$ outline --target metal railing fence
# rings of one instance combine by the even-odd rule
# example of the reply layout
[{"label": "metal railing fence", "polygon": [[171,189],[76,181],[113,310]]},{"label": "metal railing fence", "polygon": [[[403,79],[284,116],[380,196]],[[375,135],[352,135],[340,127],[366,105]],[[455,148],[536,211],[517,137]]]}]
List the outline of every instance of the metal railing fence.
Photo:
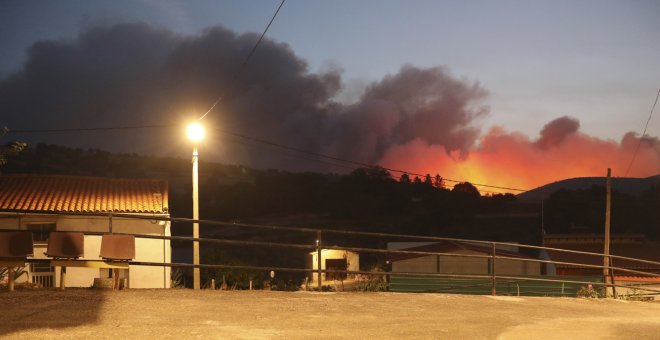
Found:
[{"label": "metal railing fence", "polygon": [[[613,282],[614,271],[635,274],[647,277],[660,277],[660,262],[608,254],[610,264],[616,259],[653,266],[656,272],[638,270],[611,265],[606,266],[583,263],[497,255],[498,246],[504,246],[576,254],[604,258],[605,254],[557,248],[514,243],[404,234],[356,231],[241,223],[222,221],[171,217],[160,215],[143,215],[111,213],[68,213],[46,215],[76,216],[161,221],[176,223],[198,223],[202,226],[268,230],[277,232],[292,231],[307,233],[317,236],[315,244],[303,244],[227,239],[200,237],[196,238],[183,236],[165,236],[146,234],[131,234],[137,238],[192,242],[197,241],[202,243],[264,247],[274,247],[316,251],[318,263],[317,269],[284,267],[218,264],[166,263],[160,262],[130,261],[130,265],[139,266],[151,266],[192,268],[238,269],[308,273],[317,273],[317,288],[321,290],[322,282],[321,275],[330,273],[360,275],[393,275],[410,277],[460,279],[489,279],[493,295],[497,294],[496,289],[498,282],[539,282],[593,285],[611,289],[616,298],[616,288],[625,288],[648,292],[644,295],[660,295],[660,289],[652,288],[637,284],[621,284]],[[418,272],[382,272],[329,269],[322,269],[321,260],[321,249],[341,250],[365,253],[439,256],[489,259],[489,274],[422,273]],[[412,240],[429,242],[448,241],[483,245],[490,248],[490,255],[465,254],[442,252],[327,245],[323,245],[323,236],[330,234]],[[603,270],[607,269],[610,281],[597,282],[582,280],[567,280],[554,278],[526,277],[511,275],[497,275],[495,263],[499,260],[505,260],[560,265]],[[29,264],[47,261],[42,259],[28,259]],[[105,233],[85,232],[86,235],[101,235]],[[5,214],[13,212],[2,211]]]}]

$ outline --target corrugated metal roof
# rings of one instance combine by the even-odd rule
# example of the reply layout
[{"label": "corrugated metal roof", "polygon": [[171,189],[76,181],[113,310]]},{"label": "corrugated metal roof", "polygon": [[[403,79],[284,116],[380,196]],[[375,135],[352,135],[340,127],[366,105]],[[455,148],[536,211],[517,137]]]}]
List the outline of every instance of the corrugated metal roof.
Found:
[{"label": "corrugated metal roof", "polygon": [[167,182],[163,180],[133,179],[116,179],[92,177],[54,175],[16,174],[16,175],[0,175],[0,210],[9,211],[52,212],[106,212],[129,213],[168,213],[168,193]]}]

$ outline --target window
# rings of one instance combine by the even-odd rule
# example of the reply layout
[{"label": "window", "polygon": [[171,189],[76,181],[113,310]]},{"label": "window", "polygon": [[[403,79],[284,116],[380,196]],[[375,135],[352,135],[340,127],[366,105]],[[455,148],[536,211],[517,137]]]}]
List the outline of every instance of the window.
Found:
[{"label": "window", "polygon": [[35,243],[46,243],[48,239],[50,232],[55,231],[56,227],[56,223],[31,223],[26,225],[26,229],[33,232],[33,239]]},{"label": "window", "polygon": [[49,273],[53,272],[53,268],[49,264],[39,263],[32,263],[34,264],[30,264],[30,272],[33,273]]}]

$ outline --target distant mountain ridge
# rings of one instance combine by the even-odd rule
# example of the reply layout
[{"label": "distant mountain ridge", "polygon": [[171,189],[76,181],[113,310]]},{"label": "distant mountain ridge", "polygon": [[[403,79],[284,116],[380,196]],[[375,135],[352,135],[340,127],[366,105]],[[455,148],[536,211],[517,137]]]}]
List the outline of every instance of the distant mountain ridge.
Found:
[{"label": "distant mountain ridge", "polygon": [[[572,190],[587,189],[596,186],[606,186],[606,177],[580,177],[576,178],[567,179],[551,183],[522,193],[517,195],[519,200],[525,202],[538,202],[547,198],[553,193],[559,190],[564,189]],[[612,185],[613,189],[626,194],[637,196],[650,189],[655,185],[660,185],[660,174],[645,178],[612,178]]]}]

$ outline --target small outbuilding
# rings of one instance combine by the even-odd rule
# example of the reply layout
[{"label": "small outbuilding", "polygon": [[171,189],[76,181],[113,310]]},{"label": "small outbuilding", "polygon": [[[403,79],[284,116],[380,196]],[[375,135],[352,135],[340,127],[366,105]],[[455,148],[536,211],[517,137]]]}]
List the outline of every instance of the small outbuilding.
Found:
[{"label": "small outbuilding", "polygon": [[[355,252],[346,250],[326,249],[321,249],[321,270],[338,270],[359,271],[360,266],[359,261],[359,254]],[[316,284],[318,276],[317,269],[318,271],[318,255],[316,251],[310,252],[307,261],[307,268],[315,271],[308,278]],[[323,273],[321,279],[322,285],[326,282],[343,281],[353,279],[353,275],[342,273]]]}]

